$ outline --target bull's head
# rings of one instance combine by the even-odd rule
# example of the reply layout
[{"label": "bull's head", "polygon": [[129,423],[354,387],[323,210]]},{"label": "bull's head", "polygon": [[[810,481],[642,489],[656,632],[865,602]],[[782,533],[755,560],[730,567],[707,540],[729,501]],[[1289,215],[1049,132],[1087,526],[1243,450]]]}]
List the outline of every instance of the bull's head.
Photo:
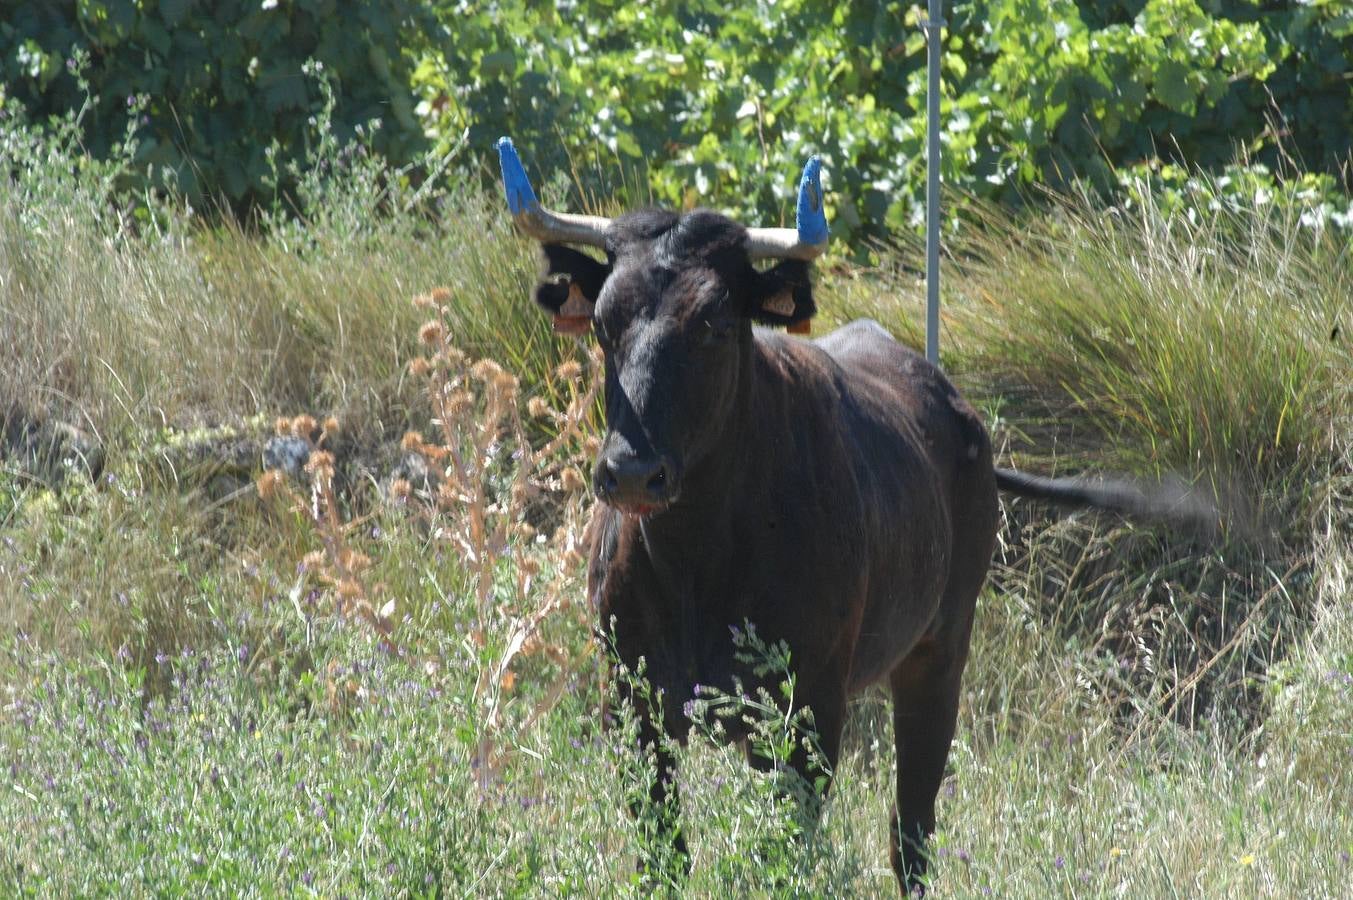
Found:
[{"label": "bull's head", "polygon": [[[556,331],[573,334],[595,333],[605,356],[606,435],[593,473],[594,486],[599,498],[625,511],[643,515],[672,504],[681,492],[684,477],[711,456],[731,427],[741,427],[738,404],[748,397],[752,360],[752,322],[791,327],[805,325],[815,312],[807,264],[825,249],[827,231],[820,185],[820,161],[810,158],[800,184],[797,228],[746,228],[714,212],[698,210],[682,215],[656,210],[631,213],[615,219],[553,213],[538,204],[511,142],[506,137],[497,144],[509,207],[519,228],[542,243],[548,269],[534,300],[554,317]],[[564,244],[580,244],[604,249],[605,263]],[[752,260],[780,259],[769,269],[757,270]]]}]

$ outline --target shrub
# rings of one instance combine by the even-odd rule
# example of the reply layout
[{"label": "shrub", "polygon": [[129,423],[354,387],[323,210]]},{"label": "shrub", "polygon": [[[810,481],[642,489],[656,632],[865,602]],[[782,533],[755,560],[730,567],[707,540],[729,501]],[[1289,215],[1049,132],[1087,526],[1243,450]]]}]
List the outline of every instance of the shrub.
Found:
[{"label": "shrub", "polygon": [[331,0],[223,0],[211,3],[177,0],[146,4],[120,0],[60,0],[49,3],[0,3],[0,77],[5,99],[19,102],[37,122],[80,109],[93,97],[81,121],[84,144],[97,159],[112,155],[124,135],[127,107],[139,110],[132,170],[155,186],[174,186],[195,203],[224,201],[240,211],[292,189],[286,178],[276,185],[277,172],[306,153],[312,133],[308,126],[325,101],[315,81],[302,70],[309,59],[337,86],[333,125],[343,142],[374,127],[369,144],[397,164],[411,160],[424,143],[409,89],[409,66],[402,48],[437,30],[424,4],[410,0],[359,0],[341,5]]}]

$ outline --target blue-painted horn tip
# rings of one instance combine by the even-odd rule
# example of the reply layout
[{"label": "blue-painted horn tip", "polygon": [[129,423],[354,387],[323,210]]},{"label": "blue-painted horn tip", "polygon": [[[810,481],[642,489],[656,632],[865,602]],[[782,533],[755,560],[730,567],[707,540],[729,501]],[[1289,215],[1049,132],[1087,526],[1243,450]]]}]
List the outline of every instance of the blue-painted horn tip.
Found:
[{"label": "blue-painted horn tip", "polygon": [[796,222],[799,239],[805,243],[815,245],[827,241],[829,231],[826,220],[820,178],[822,164],[820,157],[815,155],[809,158],[804,168],[800,184],[796,215]]},{"label": "blue-painted horn tip", "polygon": [[502,180],[510,212],[515,215],[523,210],[537,205],[537,201],[518,155],[510,138],[503,136],[496,144],[499,156]]}]

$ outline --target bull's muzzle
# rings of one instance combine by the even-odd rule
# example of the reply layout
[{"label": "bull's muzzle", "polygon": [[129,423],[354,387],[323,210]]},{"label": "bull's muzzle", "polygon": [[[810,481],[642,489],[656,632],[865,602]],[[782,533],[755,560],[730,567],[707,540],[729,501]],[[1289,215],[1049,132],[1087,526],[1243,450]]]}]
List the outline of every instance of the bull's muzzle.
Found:
[{"label": "bull's muzzle", "polygon": [[677,498],[680,486],[677,466],[666,456],[646,457],[618,453],[604,454],[598,460],[594,473],[594,488],[598,497],[609,505],[634,514],[645,515],[672,504]]}]

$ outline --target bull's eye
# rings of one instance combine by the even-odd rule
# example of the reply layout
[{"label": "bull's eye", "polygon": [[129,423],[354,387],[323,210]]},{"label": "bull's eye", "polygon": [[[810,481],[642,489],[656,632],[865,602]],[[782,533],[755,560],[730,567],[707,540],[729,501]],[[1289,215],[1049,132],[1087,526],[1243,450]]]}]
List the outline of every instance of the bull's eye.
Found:
[{"label": "bull's eye", "polygon": [[729,340],[736,333],[736,321],[731,319],[718,319],[710,321],[705,321],[700,333],[699,342],[701,346],[715,346]]}]

